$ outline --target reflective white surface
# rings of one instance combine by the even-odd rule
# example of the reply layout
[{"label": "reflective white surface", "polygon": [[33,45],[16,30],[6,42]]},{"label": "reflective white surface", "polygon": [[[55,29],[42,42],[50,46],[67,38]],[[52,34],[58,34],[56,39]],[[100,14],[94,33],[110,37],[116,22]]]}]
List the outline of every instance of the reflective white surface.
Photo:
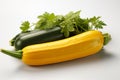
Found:
[{"label": "reflective white surface", "polygon": [[104,20],[107,24],[108,26],[102,31],[106,31],[109,32],[112,36],[112,40],[108,45],[103,48],[105,49],[95,55],[94,55],[84,58],[71,61],[57,64],[36,67],[28,66],[24,64],[19,60],[15,59],[4,54],[0,53],[0,80],[120,80],[120,75],[119,77],[120,71],[120,21],[120,0],[0,0],[0,48],[11,49],[9,45],[9,41],[13,36],[19,32],[20,32],[19,27],[22,21],[28,20],[32,22],[34,22],[35,21],[37,16],[45,12],[45,11],[49,12],[53,12],[57,14],[65,14],[69,12],[70,11],[75,11],[82,10],[81,15],[81,17],[83,17],[102,16],[102,20]]}]

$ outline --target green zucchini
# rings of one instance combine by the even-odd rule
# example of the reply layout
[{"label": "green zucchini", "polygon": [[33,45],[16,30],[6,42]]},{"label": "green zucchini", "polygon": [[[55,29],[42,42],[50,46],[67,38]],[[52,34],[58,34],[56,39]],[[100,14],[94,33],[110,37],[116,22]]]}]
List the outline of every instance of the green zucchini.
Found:
[{"label": "green zucchini", "polygon": [[34,30],[23,32],[19,33],[14,37],[10,40],[10,45],[13,46],[15,45],[15,41],[19,38],[28,34],[31,34],[35,32],[39,31],[41,30],[36,30],[38,29]]},{"label": "green zucchini", "polygon": [[33,31],[26,31],[28,32],[23,32],[19,33],[14,37],[10,40],[10,45],[13,46],[14,46],[16,39],[22,36],[23,36],[28,34]]},{"label": "green zucchini", "polygon": [[14,46],[16,50],[20,50],[26,46],[34,44],[42,43],[52,41],[59,40],[65,38],[63,33],[61,33],[61,28],[60,27],[56,27],[51,29],[45,30],[38,30],[25,33],[19,34],[16,36],[14,40],[16,40],[14,42]]}]

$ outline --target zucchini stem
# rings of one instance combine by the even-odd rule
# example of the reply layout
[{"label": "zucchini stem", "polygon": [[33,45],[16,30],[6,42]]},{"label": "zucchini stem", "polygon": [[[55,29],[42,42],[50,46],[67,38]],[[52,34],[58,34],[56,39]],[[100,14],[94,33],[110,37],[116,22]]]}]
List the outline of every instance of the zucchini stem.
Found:
[{"label": "zucchini stem", "polygon": [[111,35],[109,33],[105,33],[103,34],[104,40],[104,45],[105,45],[109,43],[111,39]]},{"label": "zucchini stem", "polygon": [[20,59],[22,58],[22,50],[14,51],[13,51],[2,49],[0,51],[1,52],[10,56]]}]

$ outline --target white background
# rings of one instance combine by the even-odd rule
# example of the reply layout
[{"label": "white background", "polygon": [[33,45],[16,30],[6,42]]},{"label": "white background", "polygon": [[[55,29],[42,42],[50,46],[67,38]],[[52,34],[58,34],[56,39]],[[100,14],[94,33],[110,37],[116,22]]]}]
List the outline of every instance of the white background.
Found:
[{"label": "white background", "polygon": [[104,20],[107,24],[106,29],[105,27],[103,31],[105,31],[109,32],[112,36],[112,40],[108,45],[103,48],[105,49],[95,55],[94,55],[84,58],[71,61],[57,64],[36,67],[28,66],[22,63],[21,61],[1,53],[0,54],[0,80],[120,80],[120,0],[0,0],[0,48],[11,49],[9,45],[9,40],[16,34],[20,31],[19,27],[22,21],[29,20],[30,22],[34,22],[36,20],[37,16],[45,12],[45,11],[49,12],[53,12],[57,14],[65,14],[69,12],[70,11],[75,11],[82,10],[81,15],[81,17],[83,17],[102,16],[102,20]]}]

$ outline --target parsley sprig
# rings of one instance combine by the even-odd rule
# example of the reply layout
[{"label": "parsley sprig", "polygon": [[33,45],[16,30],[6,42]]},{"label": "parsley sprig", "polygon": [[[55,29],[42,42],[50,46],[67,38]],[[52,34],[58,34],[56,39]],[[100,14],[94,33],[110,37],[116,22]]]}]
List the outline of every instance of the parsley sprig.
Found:
[{"label": "parsley sprig", "polygon": [[42,29],[40,30],[49,29],[55,27],[59,25],[61,21],[63,16],[57,15],[53,14],[55,13],[50,13],[46,12],[42,15],[38,16],[38,20],[39,19],[35,24],[35,29]]},{"label": "parsley sprig", "polygon": [[22,31],[23,32],[29,31],[27,30],[30,29],[30,22],[29,21],[25,21],[21,24],[20,28]]}]

